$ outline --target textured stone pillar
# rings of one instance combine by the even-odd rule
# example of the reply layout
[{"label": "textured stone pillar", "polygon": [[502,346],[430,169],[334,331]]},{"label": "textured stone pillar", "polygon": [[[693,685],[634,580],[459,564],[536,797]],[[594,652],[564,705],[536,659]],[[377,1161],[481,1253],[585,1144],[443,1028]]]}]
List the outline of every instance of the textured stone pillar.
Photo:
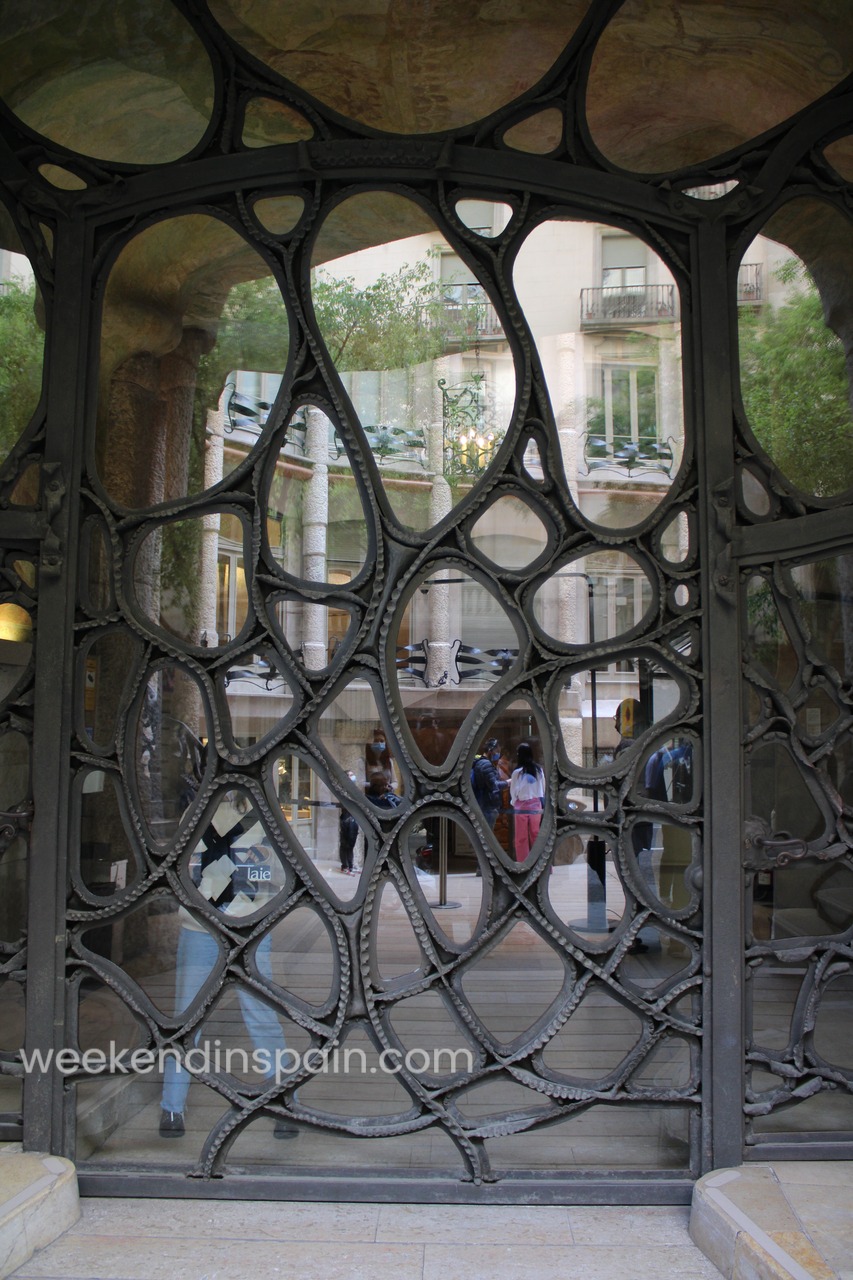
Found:
[{"label": "textured stone pillar", "polygon": [[[305,484],[303,499],[303,520],[302,525],[303,545],[302,574],[309,581],[321,583],[327,581],[328,479],[328,441],[329,421],[326,415],[309,405],[306,409],[306,454],[313,464],[312,476]],[[328,660],[327,637],[327,612],[324,606],[305,604],[303,616],[303,660],[307,668],[316,670],[325,667]]]},{"label": "textured stone pillar", "polygon": [[[428,686],[435,687],[449,681],[451,651],[449,589],[442,581],[448,576],[447,571],[438,571],[429,575],[433,583],[427,596],[429,613],[426,682]],[[443,418],[437,417],[427,428],[427,450],[428,466],[433,475],[429,510],[431,527],[435,525],[453,509],[452,491],[443,471],[444,455],[444,441]]]}]

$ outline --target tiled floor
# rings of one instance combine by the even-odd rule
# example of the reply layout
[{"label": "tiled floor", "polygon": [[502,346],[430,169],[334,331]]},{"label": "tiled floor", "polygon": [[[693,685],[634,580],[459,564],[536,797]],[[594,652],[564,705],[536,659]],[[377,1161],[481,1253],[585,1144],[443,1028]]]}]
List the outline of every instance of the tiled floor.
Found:
[{"label": "tiled floor", "polygon": [[98,1199],[82,1201],[82,1217],[76,1226],[13,1273],[14,1280],[236,1280],[297,1276],[304,1280],[472,1280],[626,1280],[719,1280],[719,1273],[688,1238],[688,1207],[494,1207]]}]

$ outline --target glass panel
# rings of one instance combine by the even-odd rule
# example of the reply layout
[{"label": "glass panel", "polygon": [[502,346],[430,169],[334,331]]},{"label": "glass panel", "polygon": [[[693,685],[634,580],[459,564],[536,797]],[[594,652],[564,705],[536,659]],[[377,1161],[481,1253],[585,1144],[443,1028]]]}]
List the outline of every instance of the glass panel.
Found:
[{"label": "glass panel", "polygon": [[563,837],[556,847],[551,871],[547,884],[548,904],[559,919],[584,941],[584,945],[596,950],[611,946],[615,940],[610,937],[618,930],[626,909],[626,898],[611,843],[599,835],[578,832]]},{"label": "glass panel", "polygon": [[[673,668],[664,667],[662,659],[656,663],[627,654],[599,667],[575,670],[563,686],[558,699],[559,723],[567,755],[572,764],[584,769],[624,769],[640,741],[648,742],[648,731],[682,713],[687,703],[687,691],[682,678]],[[586,805],[590,798],[587,793],[572,791],[572,798]]]},{"label": "glass panel", "polygon": [[84,523],[81,535],[81,575],[80,588],[81,602],[85,610],[94,618],[114,610],[115,602],[112,580],[112,568],[108,529],[104,523],[96,519],[89,519]]},{"label": "glass panel", "polygon": [[806,782],[802,771],[786,744],[775,742],[756,747],[746,755],[746,782],[748,789],[747,811],[765,823],[770,832],[778,834],[783,833],[809,841],[818,839],[824,831],[825,820]]},{"label": "glass panel", "polygon": [[18,835],[0,853],[0,942],[14,944],[25,934],[27,915],[27,841]]},{"label": "glass panel", "polygon": [[627,635],[642,625],[649,612],[653,597],[652,584],[639,562],[627,552],[598,549],[593,552],[569,560],[536,589],[533,598],[533,615],[545,633],[567,645],[586,645]]},{"label": "glass panel", "polygon": [[[441,690],[462,686],[473,691],[468,705],[473,705],[477,694],[512,671],[518,659],[521,639],[498,597],[479,580],[458,569],[437,565],[424,577],[419,578],[407,592],[397,632],[395,655],[397,679],[411,729],[427,716],[438,713],[444,701]],[[465,699],[452,699],[458,709]]]},{"label": "glass panel", "polygon": [[248,539],[248,527],[233,509],[222,509],[205,516],[175,520],[148,527],[138,543],[133,560],[133,585],[138,610],[156,628],[196,648],[218,648],[238,638],[246,623],[249,611],[249,587],[244,565],[244,547]]},{"label": "glass panel", "polygon": [[[345,585],[358,576],[370,551],[369,523],[356,480],[332,420],[321,410],[307,403],[294,416],[267,477],[265,539],[270,559],[287,577],[316,584]],[[296,609],[299,643],[290,643],[294,651],[306,644],[305,663],[316,670],[327,664],[326,645],[330,637],[320,630],[323,615],[306,602]]]},{"label": "glass panel", "polygon": [[[833,26],[811,22],[804,13],[772,8],[763,16],[760,41],[755,40],[754,14],[739,8],[721,24],[710,23],[707,11],[697,11],[697,25],[675,21],[672,11],[651,21],[644,0],[627,0],[611,19],[594,49],[586,100],[589,126],[594,142],[615,166],[645,173],[661,173],[685,166],[698,166],[775,127],[827,93],[846,74],[846,59],[837,55]],[[697,76],[693,57],[697,39],[702,41],[702,56],[709,75]],[[755,88],[771,80],[780,82],[777,94],[755,94]],[[650,59],[654,60],[654,75],[649,77]]]},{"label": "glass panel", "polygon": [[690,1113],[686,1107],[640,1105],[629,1108],[596,1104],[556,1124],[535,1131],[535,1136],[523,1133],[488,1140],[487,1146],[493,1168],[501,1170],[519,1169],[544,1170],[571,1168],[576,1170],[609,1168],[616,1169],[646,1168],[685,1169],[689,1168],[689,1127]]},{"label": "glass panel", "polygon": [[388,1069],[388,1061],[361,1027],[356,1026],[341,1040],[336,1052],[330,1053],[323,1070],[299,1088],[299,1106],[322,1115],[384,1117],[403,1115],[412,1109],[414,1102],[394,1071]]},{"label": "glass panel", "polygon": [[252,204],[252,213],[265,230],[277,236],[284,235],[294,229],[302,215],[305,205],[304,197],[288,195],[261,198]]},{"label": "glass panel", "polygon": [[243,122],[242,141],[246,147],[263,147],[271,145],[286,144],[309,139],[314,135],[314,129],[307,119],[288,105],[269,98],[254,97],[245,105]]},{"label": "glass panel", "polygon": [[826,1063],[841,1071],[850,1072],[853,1068],[853,982],[853,975],[848,972],[832,979],[823,989],[815,1020],[814,1039],[815,1050]]},{"label": "glass panel", "polygon": [[828,864],[806,860],[787,866],[778,866],[756,873],[753,882],[753,929],[755,938],[763,940],[782,941],[842,934],[853,924],[853,866],[849,859]]},{"label": "glass panel", "polygon": [[[178,159],[198,143],[206,129],[214,92],[210,64],[203,44],[189,23],[166,0],[152,0],[142,8],[133,0],[114,0],[106,14],[97,9],[63,12],[35,25],[22,14],[5,27],[3,97],[23,122],[61,147],[100,159],[132,164],[162,164]],[[49,80],[32,74],[32,67],[50,68]]]},{"label": "glass panel", "polygon": [[695,553],[691,539],[691,522],[687,511],[681,509],[665,526],[660,537],[660,547],[663,558],[670,564],[679,565],[692,558]]},{"label": "glass panel", "polygon": [[[491,463],[508,428],[515,399],[515,366],[502,323],[485,287],[466,260],[459,256],[426,214],[399,196],[379,193],[351,197],[330,214],[322,228],[314,254],[313,303],[319,330],[355,411],[387,501],[400,524],[422,531],[438,523],[467,495]],[[379,208],[385,221],[398,228],[382,252],[356,252],[340,258],[334,248],[342,240],[342,229]],[[501,207],[489,206],[491,227],[502,225]]]},{"label": "glass panel", "polygon": [[[412,892],[427,926],[441,945],[455,951],[465,948],[485,923],[487,902],[476,836],[468,825],[442,814],[433,815],[421,810],[418,822],[400,837],[400,849]],[[442,848],[445,852],[445,869],[442,881]]]},{"label": "glass panel", "polygon": [[820,280],[828,279],[826,263],[850,252],[852,232],[849,220],[823,201],[795,200],[786,204],[744,253],[744,263],[761,265],[761,275],[756,278],[756,306],[739,307],[740,379],[743,402],[754,438],[794,487],[807,493],[827,496],[841,493],[853,486],[853,414],[850,403],[850,387],[843,340],[826,323],[827,308],[808,266],[787,246],[810,241],[821,246],[813,264]]},{"label": "glass panel", "polygon": [[[273,764],[272,777],[289,842],[302,852],[304,865],[312,870],[314,883],[324,883],[340,901],[349,901],[359,889],[358,876],[366,861],[369,846],[365,830],[365,820],[357,815],[357,808],[342,802],[317,772],[295,753],[280,754]],[[351,770],[347,775],[350,786],[357,791],[355,773]]]},{"label": "glass panel", "polygon": [[639,1042],[643,1029],[643,1022],[635,1011],[618,1002],[602,984],[591,983],[569,1019],[547,1045],[542,1055],[543,1065],[558,1078],[602,1084],[617,1077],[625,1061]]},{"label": "glass panel", "polygon": [[447,1084],[456,1074],[467,1075],[482,1064],[483,1056],[458,1022],[458,1017],[440,993],[434,990],[410,996],[395,1003],[389,1012],[389,1021],[413,1069],[417,1066],[424,1084]]},{"label": "glass panel", "polygon": [[741,492],[744,505],[751,514],[760,517],[769,515],[772,509],[773,500],[763,481],[750,468],[740,468],[739,475]]},{"label": "glass panel", "polygon": [[[684,445],[678,293],[672,276],[662,260],[646,243],[600,224],[555,219],[538,225],[527,237],[513,266],[513,279],[524,314],[538,348],[555,418],[561,430],[563,468],[574,502],[588,523],[614,529],[630,528],[643,522],[666,496],[679,469]],[[566,285],[557,291],[550,287],[556,273]]]},{"label": "glass panel", "polygon": [[[24,988],[21,983],[3,977],[0,981],[0,1052],[14,1054],[23,1047],[25,1034],[25,1009]],[[3,1097],[0,1093],[0,1106],[3,1106]]]},{"label": "glass panel", "polygon": [[503,136],[503,142],[512,149],[524,152],[538,154],[548,154],[556,149],[562,140],[563,124],[563,117],[561,112],[553,107],[528,117],[506,131]]},{"label": "glass panel", "polygon": [[393,797],[399,802],[404,792],[400,765],[389,745],[389,735],[382,726],[375,692],[366,679],[355,679],[350,681],[332,702],[323,710],[318,723],[318,735],[328,759],[336,764],[343,773],[356,775],[350,782],[355,791],[366,788],[375,777],[383,785],[374,791],[381,802],[378,807],[384,810],[395,807]]},{"label": "glass panel", "polygon": [[259,646],[255,652],[246,655],[218,675],[219,704],[223,711],[223,732],[233,753],[239,758],[257,758],[263,745],[283,733],[299,704],[292,682],[286,675],[280,658],[270,646]]},{"label": "glass panel", "polygon": [[[376,130],[412,135],[444,131],[481,120],[536,85],[553,64],[588,10],[588,0],[568,5],[559,22],[552,21],[549,9],[526,16],[524,58],[519,57],[519,28],[508,12],[437,6],[403,11],[392,33],[384,27],[384,11],[292,10],[281,28],[231,0],[211,0],[210,9],[218,25],[251,55],[340,115]],[[453,49],[464,55],[464,77],[460,82],[447,62]],[[405,49],[405,72],[395,63],[396,49]]]},{"label": "glass panel", "polygon": [[528,1035],[535,1025],[543,1025],[549,1013],[553,1013],[559,996],[567,992],[575,976],[571,964],[530,925],[519,921],[483,950],[473,962],[466,965],[461,978],[461,987],[475,1017],[487,1035],[504,1047]]},{"label": "glass panel", "polygon": [[181,861],[184,881],[192,885],[202,905],[209,905],[229,922],[257,916],[287,889],[290,879],[278,856],[273,837],[267,830],[249,794],[240,789],[234,789],[220,795],[213,809],[207,811],[200,825],[201,835]]},{"label": "glass panel", "polygon": [[748,580],[746,588],[746,605],[749,643],[752,653],[781,689],[787,689],[796,677],[799,665],[799,660],[787,628],[780,614],[770,579],[755,573]]},{"label": "glass panel", "polygon": [[143,870],[141,859],[127,831],[127,820],[124,815],[119,780],[114,774],[90,769],[79,780],[79,810],[80,814],[79,873],[84,887],[91,894],[106,897],[117,895],[134,884]]},{"label": "glass panel", "polygon": [[[278,390],[289,350],[289,319],[282,295],[266,261],[243,237],[219,219],[197,214],[164,220],[143,230],[128,243],[113,264],[107,283],[101,329],[99,409],[96,436],[96,464],[100,479],[111,499],[127,508],[148,508],[212,488],[237,469],[257,443]],[[157,300],[142,310],[137,300],[141,291]]]},{"label": "glass panel", "polygon": [[78,1023],[77,1035],[79,1048],[82,1053],[98,1050],[109,1055],[112,1048],[118,1054],[128,1054],[145,1045],[147,1040],[145,1030],[129,1008],[111,988],[91,977],[84,977],[79,985],[77,1013]]},{"label": "glass panel", "polygon": [[142,993],[161,1016],[177,1019],[198,1007],[207,981],[225,970],[224,952],[210,930],[169,894],[154,894],[119,920],[109,920],[84,928],[81,934],[82,945],[98,959],[105,976],[114,979],[119,991],[126,989],[135,1000]]},{"label": "glass panel", "polygon": [[371,922],[373,954],[377,980],[386,984],[399,978],[418,974],[426,961],[410,918],[398,890],[390,880],[385,880],[379,888]]},{"label": "glass panel", "polygon": [[799,612],[806,626],[810,641],[843,678],[853,679],[853,553],[848,552],[838,556],[791,567],[791,573],[799,599]]},{"label": "glass panel", "polygon": [[[272,991],[279,989],[309,1012],[314,1013],[328,1008],[337,995],[332,980],[337,977],[337,960],[329,927],[320,913],[309,907],[297,906],[275,924],[266,936],[270,938],[269,963]],[[254,960],[255,967],[263,973],[262,966]]]},{"label": "glass panel", "polygon": [[125,708],[137,674],[136,668],[143,651],[143,643],[139,637],[126,630],[113,630],[98,634],[92,642],[83,648],[80,685],[78,696],[78,721],[95,748],[109,750],[113,745],[121,711]]},{"label": "glass panel", "polygon": [[138,806],[153,838],[159,841],[171,839],[198,794],[209,765],[206,748],[210,734],[206,700],[199,683],[189,670],[175,664],[167,664],[154,670],[149,676],[135,719],[131,720],[130,737],[134,761]]},{"label": "glass panel", "polygon": [[501,568],[511,570],[525,568],[540,556],[548,545],[548,530],[534,509],[521,498],[505,495],[493,502],[477,519],[471,528],[469,538],[473,547],[482,557]]},{"label": "glass panel", "polygon": [[513,211],[508,204],[476,199],[457,200],[455,207],[456,215],[464,225],[486,238],[492,238],[499,235],[510,219]]},{"label": "glass panel", "polygon": [[[0,295],[0,415],[0,465],[4,462],[32,418],[41,398],[44,354],[44,304],[28,259],[21,254],[9,254],[12,279],[4,279]],[[24,495],[18,495],[16,501],[21,501]]]}]

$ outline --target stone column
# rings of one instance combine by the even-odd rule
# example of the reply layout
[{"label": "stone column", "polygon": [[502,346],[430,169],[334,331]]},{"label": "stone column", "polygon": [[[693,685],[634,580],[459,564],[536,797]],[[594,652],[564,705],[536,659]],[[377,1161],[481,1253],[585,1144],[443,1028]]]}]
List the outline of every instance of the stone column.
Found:
[{"label": "stone column", "polygon": [[[305,449],[312,466],[312,477],[306,482],[303,497],[303,519],[302,523],[303,545],[302,574],[308,581],[321,583],[327,581],[328,477],[328,441],[329,421],[326,415],[309,405],[306,409],[306,426]],[[328,659],[327,636],[327,611],[323,606],[307,604],[303,606],[303,661],[308,669],[317,670],[326,666]]]},{"label": "stone column", "polygon": [[[426,673],[426,683],[430,688],[449,682],[451,651],[449,587],[443,583],[449,574],[446,570],[440,570],[429,575],[433,583],[428,592],[428,642]],[[429,425],[426,432],[428,469],[432,474],[429,511],[431,527],[435,525],[451,511],[453,504],[451,488],[444,474],[444,437],[443,416],[439,413]],[[437,388],[439,403],[441,391]]]}]

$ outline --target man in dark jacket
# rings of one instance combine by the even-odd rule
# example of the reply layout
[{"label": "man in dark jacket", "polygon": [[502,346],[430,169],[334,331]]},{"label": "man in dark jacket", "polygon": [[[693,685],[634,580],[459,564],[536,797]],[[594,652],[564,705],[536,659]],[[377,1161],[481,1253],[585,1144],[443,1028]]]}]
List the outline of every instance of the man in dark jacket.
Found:
[{"label": "man in dark jacket", "polygon": [[501,805],[500,794],[502,788],[507,786],[506,781],[502,780],[497,768],[501,755],[500,744],[496,738],[491,738],[484,742],[472,765],[471,780],[474,797],[482,811],[487,826],[493,830]]}]

